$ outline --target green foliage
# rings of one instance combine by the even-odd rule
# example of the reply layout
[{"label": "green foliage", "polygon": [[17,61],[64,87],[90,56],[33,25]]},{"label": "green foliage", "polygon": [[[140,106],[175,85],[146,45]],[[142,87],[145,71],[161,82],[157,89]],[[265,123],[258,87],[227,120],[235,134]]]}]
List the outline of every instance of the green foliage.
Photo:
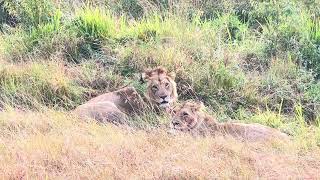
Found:
[{"label": "green foliage", "polygon": [[310,19],[307,23],[307,27],[308,37],[304,42],[306,44],[304,48],[303,46],[302,53],[302,57],[304,61],[303,61],[306,67],[315,71],[319,78],[320,70],[320,60],[319,62],[320,56],[320,17],[314,19]]},{"label": "green foliage", "polygon": [[[13,1],[6,1],[6,9],[19,20],[21,26],[6,29],[1,35],[1,56],[6,62],[31,61],[38,59],[61,59],[68,70],[78,70],[68,80],[68,92],[58,93],[54,92],[47,81],[32,74],[27,74],[12,87],[4,85],[6,97],[25,99],[24,97],[40,97],[36,101],[42,101],[49,106],[64,106],[62,98],[67,93],[71,104],[76,104],[98,94],[131,84],[141,92],[145,91],[145,86],[140,84],[136,75],[144,69],[160,65],[177,73],[177,80],[180,99],[199,99],[225,119],[241,117],[242,112],[248,120],[279,128],[288,121],[284,116],[294,116],[295,106],[300,103],[304,120],[315,120],[319,115],[319,74],[320,70],[319,59],[319,46],[320,40],[318,2],[282,0],[278,1],[255,1],[251,0],[239,1],[226,0],[188,1],[156,1],[125,0],[117,1],[91,1],[85,5],[67,7],[74,2],[59,2],[47,0],[22,0],[21,2]],[[30,82],[26,80],[28,76],[39,80],[40,85],[33,81],[31,89],[26,88]],[[73,92],[73,88],[85,88],[81,97]],[[7,73],[2,77],[17,77]],[[40,88],[48,88],[48,94]],[[43,93],[44,97],[32,93]],[[23,87],[18,92],[19,86]]]},{"label": "green foliage", "polygon": [[[97,59],[90,59],[79,64],[80,67],[77,70],[77,76],[75,79],[76,83],[87,89],[91,89],[89,93],[96,93],[110,91],[116,90],[119,86],[123,85],[124,81],[125,81],[121,75],[117,74],[113,67],[104,67],[102,63],[102,62],[97,61]],[[102,57],[96,57],[99,59]]]},{"label": "green foliage", "polygon": [[311,93],[315,83],[313,75],[309,72],[303,69],[298,68],[296,64],[291,61],[285,62],[279,60],[272,63],[269,72],[267,72],[262,82],[261,87],[259,87],[261,95],[261,103],[266,106],[272,110],[290,114],[294,113],[294,109],[296,104],[300,104],[304,111],[304,118],[309,119],[314,119],[317,113],[317,107],[314,105],[318,102],[315,98],[308,95],[309,90]]},{"label": "green foliage", "polygon": [[9,59],[20,59],[25,55],[28,50],[29,45],[25,44],[29,42],[25,41],[27,40],[28,36],[27,32],[26,32],[21,29],[16,29],[14,33],[10,34],[6,34],[5,38],[3,38],[1,46],[2,46],[3,55],[5,55],[11,58],[7,58]]},{"label": "green foliage", "polygon": [[[38,25],[38,27],[31,30],[28,39],[26,40],[31,46],[29,51],[32,51],[32,49],[38,46],[43,46],[48,45],[46,46],[51,46],[52,40],[55,36],[55,35],[60,33],[62,29],[61,21],[61,17],[62,15],[60,11],[57,11],[55,15],[53,17],[51,21],[45,24]],[[47,52],[51,52],[48,49],[47,50]],[[42,48],[45,49],[47,49],[46,48]]]},{"label": "green foliage", "polygon": [[[44,24],[40,24],[36,27],[32,27],[29,31],[26,31],[21,28],[14,31],[13,32],[9,31],[7,32],[7,36],[11,38],[6,38],[3,45],[7,54],[12,57],[9,59],[16,61],[21,59],[25,56],[29,54],[37,53],[42,55],[46,57],[57,50],[65,42],[68,37],[72,36],[72,35],[61,22],[62,18],[62,13],[57,10],[48,23]],[[67,43],[71,44],[71,40]]]},{"label": "green foliage", "polygon": [[283,128],[284,124],[284,122],[287,120],[283,117],[282,117],[280,113],[278,114],[277,114],[273,112],[268,110],[269,111],[263,112],[257,113],[257,114],[253,116],[249,119],[246,119],[247,122],[252,122],[262,124],[270,127],[277,128]]},{"label": "green foliage", "polygon": [[132,17],[137,19],[142,17],[144,15],[144,11],[143,7],[139,2],[138,0],[120,0],[118,3],[117,9],[115,10],[126,13],[127,14]]},{"label": "green foliage", "polygon": [[104,46],[113,46],[117,40],[121,39],[122,33],[124,33],[126,29],[126,26],[124,17],[116,18],[110,11],[93,7],[87,6],[79,10],[75,18],[72,23],[71,27],[71,31],[76,34],[76,38],[81,41],[78,43],[72,58],[74,62],[79,62],[79,58],[90,58],[97,53],[101,54]]},{"label": "green foliage", "polygon": [[115,30],[116,23],[114,18],[111,14],[110,12],[106,12],[97,8],[90,7],[86,7],[78,13],[78,16],[76,22],[75,20],[75,25],[78,31],[79,35],[85,38],[89,41],[102,41],[114,36],[116,29]]},{"label": "green foliage", "polygon": [[9,1],[11,0],[5,0],[5,6],[8,11],[13,15],[17,17],[19,22],[25,27],[29,29],[29,28],[36,27],[42,24],[45,24],[51,21],[51,20],[54,16],[56,10],[52,1],[50,0],[23,0],[19,1],[15,0]]},{"label": "green foliage", "polygon": [[0,2],[0,31],[3,31],[3,27],[5,23],[6,25],[9,21],[9,18],[10,16],[8,12],[5,8],[4,6],[4,2]]},{"label": "green foliage", "polygon": [[57,105],[63,107],[73,107],[81,102],[81,97],[84,89],[78,86],[71,81],[62,71],[61,67],[57,65],[51,64],[48,65],[44,64],[33,63],[22,68],[18,66],[16,67],[2,67],[0,70],[0,89],[1,95],[0,102],[10,105],[14,107],[18,107],[37,108],[40,104],[44,105],[53,106]]},{"label": "green foliage", "polygon": [[320,57],[319,42],[318,37],[319,25],[319,20],[312,11],[304,9],[302,4],[295,2],[291,2],[289,3],[279,3],[277,7],[277,16],[274,18],[270,18],[267,20],[267,24],[263,26],[263,35],[267,42],[265,50],[266,54],[270,56],[274,56],[287,58],[291,58],[302,64],[303,66],[313,70],[319,75],[319,67],[318,60]]},{"label": "green foliage", "polygon": [[223,39],[227,42],[237,42],[241,41],[245,39],[248,33],[248,27],[247,25],[242,23],[238,18],[238,17],[233,15],[227,14],[228,15],[224,15],[220,16],[211,22],[213,23],[213,28],[217,28],[217,29],[221,34]]}]

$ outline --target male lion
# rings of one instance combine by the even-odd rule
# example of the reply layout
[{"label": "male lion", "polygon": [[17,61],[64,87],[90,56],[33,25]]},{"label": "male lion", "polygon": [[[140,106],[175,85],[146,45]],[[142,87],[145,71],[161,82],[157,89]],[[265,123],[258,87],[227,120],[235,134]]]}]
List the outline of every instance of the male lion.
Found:
[{"label": "male lion", "polygon": [[251,141],[266,141],[275,139],[278,140],[287,140],[289,137],[285,134],[275,129],[265,126],[258,124],[231,123],[218,123],[214,118],[203,111],[204,105],[200,102],[196,102],[188,101],[190,102],[185,102],[181,105],[176,107],[172,110],[172,125],[175,130],[179,130],[185,132],[190,132],[194,134],[208,135],[206,134],[215,135],[230,135],[239,139]]},{"label": "male lion", "polygon": [[158,67],[153,69],[145,71],[142,75],[142,80],[147,82],[147,92],[145,93],[145,97],[141,97],[134,87],[126,87],[116,91],[103,94],[94,98],[90,100],[86,103],[76,108],[74,112],[82,117],[89,117],[97,120],[102,122],[106,122],[123,123],[127,119],[128,115],[131,116],[135,114],[138,114],[145,110],[149,108],[156,110],[158,112],[163,109],[166,110],[178,99],[176,84],[174,80],[176,75],[173,73],[168,73],[163,67]]}]

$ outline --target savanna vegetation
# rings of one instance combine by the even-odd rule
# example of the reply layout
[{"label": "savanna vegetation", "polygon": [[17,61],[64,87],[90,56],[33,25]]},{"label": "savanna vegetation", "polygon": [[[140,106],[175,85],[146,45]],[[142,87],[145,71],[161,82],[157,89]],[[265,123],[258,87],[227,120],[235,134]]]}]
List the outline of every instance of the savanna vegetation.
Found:
[{"label": "savanna vegetation", "polygon": [[[81,179],[113,178],[118,179],[169,179],[256,178],[320,178],[320,2],[316,0],[244,0],[240,1],[226,0],[82,0],[0,0],[0,177],[4,179]],[[208,111],[220,121],[239,121],[247,123],[258,123],[278,129],[292,136],[292,143],[243,143],[232,138],[212,137],[192,137],[184,134],[172,136],[165,131],[170,118],[151,114],[132,119],[134,126],[119,127],[108,124],[103,125],[91,120],[85,122],[74,117],[70,113],[75,107],[100,94],[130,85],[143,92],[145,85],[139,83],[139,73],[146,68],[160,65],[177,73],[179,100],[195,99],[203,101]]]}]

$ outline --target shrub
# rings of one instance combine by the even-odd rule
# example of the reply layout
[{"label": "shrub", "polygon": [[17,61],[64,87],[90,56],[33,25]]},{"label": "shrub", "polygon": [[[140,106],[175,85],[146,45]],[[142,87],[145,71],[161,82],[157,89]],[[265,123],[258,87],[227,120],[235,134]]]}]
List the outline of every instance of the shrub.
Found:
[{"label": "shrub", "polygon": [[[110,9],[111,9],[119,15],[123,15],[124,14],[130,18],[131,19],[139,20],[144,18],[148,15],[152,14],[156,12],[158,13],[165,14],[168,10],[170,6],[168,0],[121,0],[116,1],[112,0],[114,1],[108,1],[108,5]],[[174,2],[177,3],[179,2]]]},{"label": "shrub", "polygon": [[212,27],[216,29],[216,31],[218,31],[222,37],[221,38],[226,42],[236,43],[245,39],[247,34],[248,34],[248,29],[247,25],[242,23],[238,18],[238,17],[231,14],[227,14],[220,16],[212,21]]},{"label": "shrub", "polygon": [[53,44],[53,39],[60,33],[61,33],[63,26],[62,28],[61,19],[62,15],[60,11],[57,11],[55,15],[53,17],[51,21],[45,24],[41,24],[36,27],[38,28],[32,28],[29,35],[28,39],[27,40],[29,44],[30,42],[29,52],[36,48],[40,47],[41,46],[45,48],[40,48],[40,51],[51,54],[53,49],[52,46],[55,46],[54,42]]},{"label": "shrub", "polygon": [[51,20],[47,23],[38,25],[37,27],[33,27],[28,31],[21,28],[10,31],[4,35],[8,38],[4,38],[3,48],[8,60],[15,61],[25,61],[27,58],[26,57],[35,55],[44,58],[50,58],[50,56],[56,53],[62,53],[63,57],[72,62],[80,62],[83,56],[87,57],[92,54],[91,49],[87,47],[88,43],[84,39],[84,37],[78,36],[78,31],[74,28],[70,22],[65,20],[63,16],[61,11],[57,10]]}]

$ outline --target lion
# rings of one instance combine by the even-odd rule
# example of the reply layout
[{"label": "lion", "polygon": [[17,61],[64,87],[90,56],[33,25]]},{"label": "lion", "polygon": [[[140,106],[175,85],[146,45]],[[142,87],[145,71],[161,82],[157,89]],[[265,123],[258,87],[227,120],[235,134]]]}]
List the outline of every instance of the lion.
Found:
[{"label": "lion", "polygon": [[172,120],[171,124],[173,129],[184,132],[190,132],[194,135],[196,134],[205,135],[230,135],[238,139],[250,141],[259,141],[282,140],[288,140],[289,136],[273,128],[268,127],[260,124],[249,124],[229,122],[230,123],[221,123],[217,122],[215,118],[209,115],[203,111],[204,107],[203,103],[201,102],[187,101],[176,107],[172,109]]},{"label": "lion", "polygon": [[147,81],[147,89],[145,95],[141,97],[134,87],[127,87],[119,89],[119,90],[103,94],[94,98],[90,100],[86,103],[77,107],[74,112],[81,117],[87,117],[95,119],[101,122],[107,122],[122,123],[126,121],[128,117],[136,114],[140,114],[148,109],[150,110],[154,110],[157,112],[164,111],[162,110],[168,111],[171,105],[176,102],[178,98],[177,89],[175,81],[175,73],[171,72],[169,73],[165,68],[161,67],[156,68],[147,70],[141,75],[141,79],[143,82]]}]

